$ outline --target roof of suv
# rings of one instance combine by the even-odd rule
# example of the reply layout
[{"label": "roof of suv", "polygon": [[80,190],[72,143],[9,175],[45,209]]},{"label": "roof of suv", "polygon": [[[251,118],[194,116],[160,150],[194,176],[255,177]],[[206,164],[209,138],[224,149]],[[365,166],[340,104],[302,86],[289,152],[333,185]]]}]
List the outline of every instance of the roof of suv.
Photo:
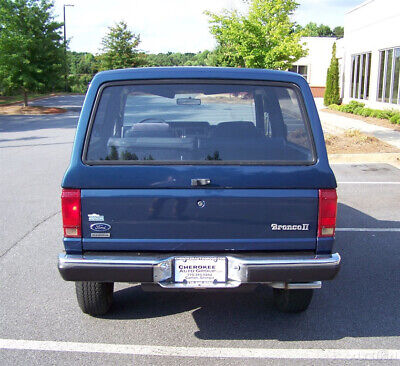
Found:
[{"label": "roof of suv", "polygon": [[292,72],[260,69],[232,68],[212,67],[150,67],[146,68],[140,68],[122,69],[99,72],[94,78],[92,82],[98,84],[111,81],[132,80],[165,79],[220,79],[243,80],[262,80],[288,82],[299,84],[306,83],[305,79],[300,75]]}]

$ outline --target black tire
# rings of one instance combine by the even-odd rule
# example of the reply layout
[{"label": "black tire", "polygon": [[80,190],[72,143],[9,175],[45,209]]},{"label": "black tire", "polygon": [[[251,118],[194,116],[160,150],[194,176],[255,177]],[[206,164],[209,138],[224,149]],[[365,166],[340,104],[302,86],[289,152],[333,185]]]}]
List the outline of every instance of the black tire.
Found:
[{"label": "black tire", "polygon": [[273,288],[274,304],[276,308],[280,311],[288,313],[297,313],[305,311],[308,307],[312,299],[313,293],[313,289],[293,289],[291,290],[279,289]]},{"label": "black tire", "polygon": [[84,313],[95,316],[102,315],[106,314],[110,308],[112,304],[113,299],[113,295],[114,283],[88,282],[75,282],[76,289],[76,293],[79,306]]}]

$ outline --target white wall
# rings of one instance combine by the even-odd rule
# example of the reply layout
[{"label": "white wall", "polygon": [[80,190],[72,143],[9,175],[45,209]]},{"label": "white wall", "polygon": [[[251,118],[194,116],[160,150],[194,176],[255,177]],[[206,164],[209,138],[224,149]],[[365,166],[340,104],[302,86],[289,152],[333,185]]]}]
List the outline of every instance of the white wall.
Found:
[{"label": "white wall", "polygon": [[327,70],[330,64],[333,44],[336,40],[336,38],[328,37],[301,37],[301,43],[305,43],[305,46],[308,50],[308,55],[295,62],[294,65],[306,65],[308,68],[308,83],[312,86],[326,86],[326,80]]},{"label": "white wall", "polygon": [[371,59],[370,86],[369,97],[369,101],[360,100],[371,107],[383,109],[388,108],[393,108],[400,109],[400,105],[377,102],[377,94],[379,70],[379,50],[394,47],[400,47],[400,0],[368,0],[358,6],[350,11],[345,16],[344,53],[344,102],[351,100],[350,96],[351,76],[351,55],[368,52],[372,52]]}]

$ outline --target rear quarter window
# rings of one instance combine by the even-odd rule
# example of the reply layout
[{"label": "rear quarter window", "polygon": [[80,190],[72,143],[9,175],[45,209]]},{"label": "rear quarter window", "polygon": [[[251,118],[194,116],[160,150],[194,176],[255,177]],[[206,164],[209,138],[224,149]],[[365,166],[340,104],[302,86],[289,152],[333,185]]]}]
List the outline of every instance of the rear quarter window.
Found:
[{"label": "rear quarter window", "polygon": [[105,85],[99,92],[86,139],[83,160],[89,164],[311,164],[315,161],[315,151],[311,131],[299,91],[296,87],[289,84],[254,84],[188,81],[172,83],[164,83]]}]

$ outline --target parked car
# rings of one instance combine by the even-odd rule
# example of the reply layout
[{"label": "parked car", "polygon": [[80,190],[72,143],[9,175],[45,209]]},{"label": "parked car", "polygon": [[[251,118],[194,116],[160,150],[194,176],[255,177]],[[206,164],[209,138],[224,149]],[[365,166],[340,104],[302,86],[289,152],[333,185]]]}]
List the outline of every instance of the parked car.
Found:
[{"label": "parked car", "polygon": [[278,309],[288,312],[303,312],[310,303],[314,289],[321,287],[321,281],[333,279],[339,270],[341,256],[333,251],[337,205],[336,180],[329,165],[321,125],[309,86],[301,76],[293,73],[267,70],[216,68],[141,68],[100,72],[91,82],[80,116],[70,164],[62,183],[62,207],[65,253],[59,255],[58,269],[66,281],[75,281],[78,302],[83,312],[93,315],[105,314],[111,306],[115,282],[150,284],[167,289],[227,289],[249,284],[269,285],[273,288],[274,302]]}]

